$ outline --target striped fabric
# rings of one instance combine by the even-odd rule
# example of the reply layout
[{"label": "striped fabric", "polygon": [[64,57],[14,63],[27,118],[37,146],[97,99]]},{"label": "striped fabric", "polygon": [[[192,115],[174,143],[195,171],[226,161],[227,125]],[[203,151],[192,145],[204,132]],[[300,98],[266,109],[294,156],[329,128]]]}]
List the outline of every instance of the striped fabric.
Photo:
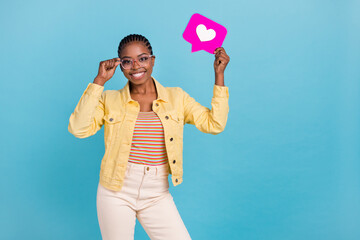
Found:
[{"label": "striped fabric", "polygon": [[167,164],[168,160],[165,145],[164,132],[162,124],[159,118],[155,112],[151,111],[152,112],[139,112],[136,122],[133,137],[129,158],[129,162],[137,164],[149,165],[153,166]]}]

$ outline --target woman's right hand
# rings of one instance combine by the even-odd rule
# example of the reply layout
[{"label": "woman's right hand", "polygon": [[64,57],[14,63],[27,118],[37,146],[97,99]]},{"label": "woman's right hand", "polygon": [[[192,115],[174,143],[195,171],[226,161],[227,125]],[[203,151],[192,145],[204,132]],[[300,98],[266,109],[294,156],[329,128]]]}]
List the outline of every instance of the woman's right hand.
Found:
[{"label": "woman's right hand", "polygon": [[111,79],[115,72],[117,66],[120,65],[120,58],[115,58],[111,59],[103,61],[100,62],[99,67],[98,74],[94,80],[94,83],[98,84],[103,86],[107,81]]}]

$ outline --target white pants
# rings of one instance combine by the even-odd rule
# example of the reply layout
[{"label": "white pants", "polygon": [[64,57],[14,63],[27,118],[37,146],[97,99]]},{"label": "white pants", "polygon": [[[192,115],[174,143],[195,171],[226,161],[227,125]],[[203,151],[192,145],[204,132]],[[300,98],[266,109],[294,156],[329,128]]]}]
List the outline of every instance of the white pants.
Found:
[{"label": "white pants", "polygon": [[99,183],[97,193],[97,214],[101,233],[103,240],[133,240],[136,220],[136,217],[150,238],[152,240],[186,240],[191,239],[178,211],[169,190],[168,174],[169,176],[168,164],[160,166],[150,166],[131,163],[129,162],[127,168],[123,188],[119,191],[115,191],[107,189]]}]

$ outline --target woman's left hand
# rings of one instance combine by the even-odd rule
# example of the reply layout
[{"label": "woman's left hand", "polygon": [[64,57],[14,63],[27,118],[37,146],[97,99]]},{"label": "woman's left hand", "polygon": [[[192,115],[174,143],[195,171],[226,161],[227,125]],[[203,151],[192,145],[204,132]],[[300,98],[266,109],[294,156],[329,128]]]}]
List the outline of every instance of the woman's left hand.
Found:
[{"label": "woman's left hand", "polygon": [[216,74],[223,74],[225,69],[227,65],[230,60],[230,58],[226,53],[225,49],[222,47],[218,47],[220,48],[216,48],[214,52],[215,55],[214,68]]}]

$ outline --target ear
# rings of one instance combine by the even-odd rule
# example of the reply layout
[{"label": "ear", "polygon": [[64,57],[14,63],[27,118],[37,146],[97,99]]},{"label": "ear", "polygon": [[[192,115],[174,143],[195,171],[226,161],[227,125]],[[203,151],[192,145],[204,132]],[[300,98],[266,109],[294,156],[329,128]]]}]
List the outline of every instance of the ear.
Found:
[{"label": "ear", "polygon": [[152,67],[154,67],[155,61],[155,56],[153,56],[152,59],[151,63],[152,61]]}]

